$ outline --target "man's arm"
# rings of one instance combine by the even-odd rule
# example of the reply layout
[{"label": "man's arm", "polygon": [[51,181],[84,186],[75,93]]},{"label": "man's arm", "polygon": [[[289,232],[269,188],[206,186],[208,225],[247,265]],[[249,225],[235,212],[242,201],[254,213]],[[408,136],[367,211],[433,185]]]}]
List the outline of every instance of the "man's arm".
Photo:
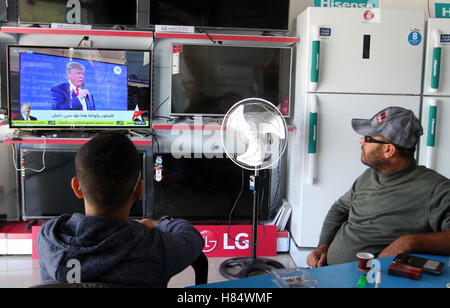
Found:
[{"label": "man's arm", "polygon": [[430,226],[434,232],[418,234],[405,235],[400,237],[382,251],[379,256],[380,258],[392,256],[402,253],[420,253],[439,254],[450,255],[450,184],[448,180],[443,180],[440,184],[436,186],[431,198],[429,199],[428,214]]},{"label": "man's arm", "polygon": [[55,110],[68,110],[70,109],[68,99],[68,95],[66,95],[61,87],[56,86],[58,87],[54,87],[51,89],[52,99],[52,109]]},{"label": "man's arm", "polygon": [[323,224],[320,236],[319,245],[330,245],[339,229],[340,229],[341,225],[348,220],[349,212],[349,207],[344,204],[341,199],[335,203],[331,208],[328,213]]},{"label": "man's arm", "polygon": [[422,253],[437,254],[450,255],[450,231],[443,231],[445,232],[440,232],[424,234],[416,234],[403,236],[399,238],[390,245],[384,250],[380,253],[379,258],[383,258],[388,257],[395,256],[402,253]]},{"label": "man's arm", "polygon": [[307,256],[307,265],[313,268],[325,266],[327,263],[327,257],[328,249],[334,238],[336,234],[344,222],[346,222],[348,219],[353,193],[356,186],[356,181],[351,189],[345,194],[337,201],[333,205],[329,211],[327,215],[323,224],[320,236],[318,248],[311,253]]},{"label": "man's arm", "polygon": [[164,220],[159,222],[157,226],[158,230],[162,231],[161,235],[165,258],[168,278],[182,271],[194,262],[202,252],[204,245],[204,239],[197,229],[194,228],[190,223],[183,219],[176,219],[172,220]]},{"label": "man's arm", "polygon": [[327,263],[327,257],[328,249],[334,238],[337,232],[340,228],[343,223],[348,220],[349,211],[349,207],[345,205],[345,201],[349,194],[352,194],[349,192],[333,205],[327,215],[323,225],[320,237],[319,244],[318,248],[311,253],[307,257],[307,265],[313,268],[325,266]]}]

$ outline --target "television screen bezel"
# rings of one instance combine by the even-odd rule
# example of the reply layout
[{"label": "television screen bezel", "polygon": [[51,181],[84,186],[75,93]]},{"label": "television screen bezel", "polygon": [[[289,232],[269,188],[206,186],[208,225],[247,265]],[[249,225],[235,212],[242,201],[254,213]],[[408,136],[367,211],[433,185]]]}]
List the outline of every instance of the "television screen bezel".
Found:
[{"label": "television screen bezel", "polygon": [[[38,25],[50,25],[54,22],[44,21],[33,21],[35,22],[27,21],[22,21],[20,18],[21,9],[20,4],[20,0],[17,0],[17,20],[19,25],[37,24]],[[90,24],[91,26],[96,27],[111,27],[117,25],[125,26],[128,27],[133,28],[137,28],[138,22],[138,11],[139,7],[138,0],[135,0],[136,4],[136,10],[135,14],[136,20],[135,18],[136,23],[128,25],[129,24]],[[77,25],[79,24],[75,24],[73,25]]]},{"label": "television screen bezel", "polygon": [[[293,93],[293,79],[294,59],[294,55],[295,51],[293,46],[262,46],[264,45],[251,46],[243,44],[233,45],[217,45],[197,43],[192,42],[186,43],[178,43],[172,42],[170,52],[173,50],[173,46],[180,45],[184,46],[187,45],[203,46],[219,48],[223,47],[250,48],[263,48],[286,49],[290,49],[290,67],[289,90],[289,112],[287,115],[283,115],[284,118],[290,118],[291,114]],[[170,76],[169,87],[170,91],[169,102],[169,116],[174,117],[216,117],[220,118],[225,116],[225,114],[193,113],[172,113],[172,96],[173,74],[172,72],[173,68],[173,57],[171,53],[170,60]]]},{"label": "television screen bezel", "polygon": [[[27,216],[26,211],[25,184],[25,176],[20,177],[20,178],[20,199],[21,219],[25,221],[25,220],[29,220],[52,219],[58,216]],[[25,151],[29,151],[40,152],[44,151],[49,152],[64,152],[77,153],[79,149],[77,148],[52,148],[50,149],[38,148],[31,146],[21,146],[18,154],[20,159],[22,158],[22,153]],[[147,160],[152,158],[152,153],[138,149],[138,152],[142,159],[142,167],[141,165],[143,171],[141,175],[142,179],[144,182],[144,187],[147,186],[146,181],[149,181],[144,171],[148,169],[148,164]],[[142,199],[140,200],[142,207],[142,216],[130,216],[130,219],[142,219],[147,217],[148,208],[146,198],[147,200],[147,192],[144,188],[142,195]],[[21,168],[23,167],[21,161],[20,163]],[[71,215],[71,213],[67,213],[65,214]],[[59,214],[63,216],[63,213]]]},{"label": "television screen bezel", "polygon": [[[288,7],[287,9],[288,13],[286,23],[286,28],[279,29],[265,28],[258,28],[226,27],[222,27],[204,26],[200,25],[182,24],[178,26],[190,26],[201,29],[205,29],[232,30],[239,30],[252,31],[273,32],[280,32],[285,33],[289,32],[289,14],[291,6],[291,0],[288,0]],[[148,8],[149,6],[148,15],[148,26],[151,28],[155,28],[155,26],[160,24],[153,24],[150,19],[151,17],[151,3],[149,3],[153,0],[148,0]],[[177,25],[173,25],[169,24],[171,26],[175,26]],[[163,24],[166,25],[168,24]]]},{"label": "television screen bezel", "polygon": [[[6,48],[7,88],[8,121],[11,129],[30,131],[37,130],[55,131],[58,130],[77,131],[81,130],[85,131],[114,130],[133,130],[150,129],[152,126],[152,111],[153,89],[153,51],[149,49],[148,50],[138,49],[101,48],[66,47],[60,46],[54,46],[26,45],[10,44],[6,46]],[[149,52],[150,56],[149,71],[149,97],[148,108],[149,116],[148,125],[144,126],[69,126],[21,126],[13,125],[11,109],[11,83],[10,52],[10,48],[28,48],[59,49],[90,50],[108,51],[139,52]]]},{"label": "television screen bezel", "polygon": [[[153,152],[152,163],[156,162],[157,156],[163,156],[163,171],[162,172],[163,177],[162,182],[168,181],[164,176],[165,172],[171,172],[164,169],[168,167],[166,163],[167,156],[171,156],[172,163],[179,161],[184,165],[189,160],[198,162],[203,160],[211,164],[214,162],[217,164],[222,163],[228,164],[237,171],[239,171],[239,175],[236,180],[244,191],[240,194],[238,189],[235,196],[233,196],[230,205],[230,212],[226,212],[226,216],[220,217],[216,215],[215,217],[189,215],[185,215],[165,211],[161,211],[161,206],[158,199],[153,196],[159,192],[161,183],[158,184],[154,175],[151,179],[152,183],[152,190],[150,196],[152,200],[147,209],[151,214],[148,215],[155,218],[155,214],[171,215],[176,218],[183,218],[195,224],[207,224],[212,222],[221,224],[228,223],[251,223],[252,215],[251,208],[248,208],[249,216],[245,217],[236,217],[236,211],[242,210],[242,199],[246,197],[253,197],[251,190],[247,185],[248,181],[248,176],[252,175],[251,171],[243,169],[231,162],[229,158],[225,156],[213,157],[208,157],[204,155],[202,157],[186,156],[177,157],[172,153],[163,151],[161,152]],[[273,176],[275,169],[266,169],[261,171],[260,178],[261,192],[265,199],[261,200],[261,194],[259,197],[260,206],[265,208],[260,210],[260,215],[259,219],[266,221],[272,221],[277,212],[272,209],[272,203],[276,202],[273,198]],[[184,204],[184,208],[192,204]]]}]

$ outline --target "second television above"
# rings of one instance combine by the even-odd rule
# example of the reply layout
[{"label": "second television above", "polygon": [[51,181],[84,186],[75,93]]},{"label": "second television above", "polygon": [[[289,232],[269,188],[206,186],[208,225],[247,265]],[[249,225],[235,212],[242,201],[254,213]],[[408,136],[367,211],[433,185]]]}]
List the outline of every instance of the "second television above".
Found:
[{"label": "second television above", "polygon": [[287,32],[289,27],[289,0],[213,0],[191,0],[187,1],[173,0],[148,0],[150,9],[149,20],[149,26],[160,25],[174,25],[191,26],[205,28],[242,29],[252,30],[273,31]]},{"label": "second television above", "polygon": [[170,116],[224,116],[235,103],[248,98],[262,98],[274,104],[286,118],[290,116],[291,88],[291,81],[293,61],[293,47],[261,47],[210,45],[182,44],[174,43],[172,48],[171,96]]}]

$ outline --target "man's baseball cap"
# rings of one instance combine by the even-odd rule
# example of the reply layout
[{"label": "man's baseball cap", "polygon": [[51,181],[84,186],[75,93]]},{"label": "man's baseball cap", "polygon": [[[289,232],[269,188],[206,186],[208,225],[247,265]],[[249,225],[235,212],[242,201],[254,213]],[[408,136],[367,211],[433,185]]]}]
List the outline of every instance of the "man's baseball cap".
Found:
[{"label": "man's baseball cap", "polygon": [[381,136],[387,139],[393,143],[405,148],[412,148],[416,147],[419,140],[423,133],[423,129],[421,123],[417,118],[412,111],[399,107],[390,107],[377,113],[372,119],[352,119],[352,128],[359,134],[365,136]]}]

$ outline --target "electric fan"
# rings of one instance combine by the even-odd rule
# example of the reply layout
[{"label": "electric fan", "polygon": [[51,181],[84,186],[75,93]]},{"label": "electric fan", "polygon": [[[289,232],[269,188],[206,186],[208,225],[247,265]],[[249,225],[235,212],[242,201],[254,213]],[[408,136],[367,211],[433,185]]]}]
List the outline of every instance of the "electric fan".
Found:
[{"label": "electric fan", "polygon": [[259,171],[275,167],[287,147],[287,127],[284,119],[280,112],[271,102],[258,98],[249,98],[236,103],[225,116],[221,128],[222,145],[227,156],[237,165],[242,168],[254,171],[254,175],[250,179],[250,188],[253,192],[252,237],[252,250],[251,257],[242,257],[230,259],[223,262],[219,269],[221,274],[228,279],[234,279],[269,273],[273,269],[285,268],[280,262],[264,258],[257,258],[257,235],[259,200]]}]

